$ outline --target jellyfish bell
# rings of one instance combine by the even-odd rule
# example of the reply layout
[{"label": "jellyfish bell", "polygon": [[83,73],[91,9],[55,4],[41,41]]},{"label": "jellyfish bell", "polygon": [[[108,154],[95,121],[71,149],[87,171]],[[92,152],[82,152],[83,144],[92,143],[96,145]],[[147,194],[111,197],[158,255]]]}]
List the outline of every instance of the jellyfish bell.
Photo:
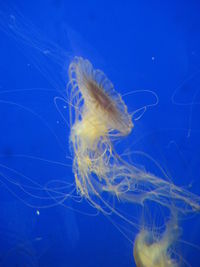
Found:
[{"label": "jellyfish bell", "polygon": [[177,263],[172,259],[171,260],[170,254],[168,251],[170,244],[168,244],[167,240],[162,239],[157,241],[155,240],[152,241],[152,234],[145,230],[143,230],[143,231],[139,233],[135,242],[134,249],[134,257],[137,267],[178,267]]},{"label": "jellyfish bell", "polygon": [[173,251],[174,242],[176,243],[181,233],[181,230],[177,223],[177,219],[172,218],[168,222],[163,233],[159,233],[156,229],[151,230],[143,228],[137,235],[135,240],[134,245],[133,253],[135,262],[137,267],[178,267],[179,265],[176,255]]},{"label": "jellyfish bell", "polygon": [[133,128],[132,117],[127,111],[127,107],[119,94],[114,89],[113,85],[103,72],[99,70],[95,70],[89,61],[80,57],[75,57],[69,67],[69,76],[71,88],[71,100],[74,106],[82,112],[77,114],[76,115],[72,133],[74,132],[79,136],[88,141],[87,145],[92,147],[94,142],[102,138],[108,137],[115,132],[115,135],[122,136],[129,134]]}]

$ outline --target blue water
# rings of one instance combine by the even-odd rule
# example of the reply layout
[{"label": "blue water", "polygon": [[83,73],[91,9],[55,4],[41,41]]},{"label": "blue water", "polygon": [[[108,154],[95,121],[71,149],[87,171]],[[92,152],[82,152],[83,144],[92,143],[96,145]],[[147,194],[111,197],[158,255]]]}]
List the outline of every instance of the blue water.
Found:
[{"label": "blue water", "polygon": [[[200,107],[200,5],[197,1],[56,1],[4,1],[0,7],[0,132],[0,266],[5,267],[45,266],[50,267],[58,266],[111,267],[123,267],[134,266],[132,245],[103,214],[96,215],[86,202],[76,203],[68,199],[59,203],[52,198],[45,199],[42,192],[31,190],[32,181],[46,186],[52,180],[73,182],[68,140],[69,136],[69,125],[61,118],[59,109],[68,122],[68,113],[63,102],[58,102],[58,110],[54,102],[55,97],[66,95],[67,69],[72,57],[76,55],[89,59],[95,67],[103,70],[115,85],[117,91],[123,95],[136,90],[141,91],[123,97],[131,113],[141,106],[155,104],[154,92],[159,97],[159,103],[155,106],[149,107],[143,116],[136,121],[132,134],[119,144],[119,150],[129,148],[129,151],[142,151],[150,156],[161,165],[176,185],[183,186],[194,193],[200,194],[200,161],[199,157],[200,147],[200,125],[199,121]],[[176,245],[177,252],[192,266],[199,267],[200,257],[200,250],[194,246],[200,246],[200,218],[197,213],[181,218],[180,222],[183,232],[181,240]],[[131,159],[154,173],[159,173],[155,165],[141,157]],[[20,35],[14,35],[8,25],[19,25]],[[131,229],[130,237],[134,237],[138,231]],[[65,167],[54,161],[69,164]]]}]

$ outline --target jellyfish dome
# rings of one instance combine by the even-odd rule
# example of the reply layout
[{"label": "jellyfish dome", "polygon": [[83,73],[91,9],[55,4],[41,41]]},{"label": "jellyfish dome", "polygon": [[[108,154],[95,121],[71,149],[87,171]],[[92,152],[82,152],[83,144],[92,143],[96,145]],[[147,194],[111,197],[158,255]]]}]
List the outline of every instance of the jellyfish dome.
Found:
[{"label": "jellyfish dome", "polygon": [[134,244],[134,257],[137,267],[178,267],[179,265],[172,248],[173,248],[174,244],[177,240],[181,233],[181,230],[178,225],[175,219],[171,219],[167,224],[164,232],[160,234],[156,229],[150,230],[145,228],[140,231],[136,237]]}]

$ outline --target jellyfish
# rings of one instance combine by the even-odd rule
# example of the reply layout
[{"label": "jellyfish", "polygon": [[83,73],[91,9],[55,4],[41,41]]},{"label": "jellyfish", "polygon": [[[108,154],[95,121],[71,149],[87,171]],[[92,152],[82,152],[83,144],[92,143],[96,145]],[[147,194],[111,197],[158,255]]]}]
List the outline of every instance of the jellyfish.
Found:
[{"label": "jellyfish", "polygon": [[153,201],[161,205],[170,209],[172,202],[178,211],[185,213],[191,211],[200,211],[200,198],[186,190],[177,186],[169,180],[155,175],[139,167],[127,162],[123,157],[119,155],[115,149],[115,141],[130,134],[134,126],[132,120],[132,116],[128,111],[128,109],[120,94],[114,88],[111,82],[101,70],[95,70],[89,61],[80,57],[75,57],[69,67],[69,84],[68,88],[69,98],[70,122],[71,131],[70,134],[70,144],[73,156],[73,172],[75,177],[76,189],[79,194],[87,199],[90,204],[103,212],[117,212],[112,204],[115,198],[120,201],[143,205],[148,200]]},{"label": "jellyfish", "polygon": [[175,243],[179,237],[181,233],[181,228],[178,226],[177,217],[172,217],[167,223],[165,229],[163,233],[159,233],[159,230],[154,229],[152,230],[143,228],[137,235],[135,240],[134,245],[133,253],[135,261],[137,267],[179,267],[178,261],[176,255],[173,251],[174,242]]}]

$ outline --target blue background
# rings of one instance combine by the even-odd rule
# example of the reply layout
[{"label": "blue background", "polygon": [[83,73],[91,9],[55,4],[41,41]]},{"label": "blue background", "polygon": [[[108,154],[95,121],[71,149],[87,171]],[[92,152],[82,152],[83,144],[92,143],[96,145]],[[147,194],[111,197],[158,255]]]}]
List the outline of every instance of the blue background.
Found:
[{"label": "blue background", "polygon": [[[147,110],[140,120],[136,121],[132,134],[120,144],[120,149],[128,148],[132,151],[143,151],[152,157],[161,165],[176,184],[187,188],[196,194],[200,194],[200,125],[199,121],[200,105],[200,5],[198,1],[36,1],[22,1],[1,1],[0,12],[0,120],[0,266],[49,266],[88,266],[135,266],[132,254],[132,245],[103,215],[93,216],[94,212],[84,202],[76,204],[67,199],[62,205],[55,205],[54,199],[46,200],[42,199],[43,195],[29,188],[33,185],[25,176],[45,186],[52,179],[73,182],[70,155],[68,145],[69,127],[62,119],[54,103],[54,97],[64,95],[67,79],[67,68],[73,56],[78,55],[89,59],[95,67],[102,69],[113,82],[116,88],[122,95],[135,90],[152,90],[159,96],[159,104]],[[192,245],[200,245],[200,219],[198,215],[191,215],[181,220],[183,231],[182,242],[177,242],[177,250],[191,266],[199,266],[200,251]],[[124,97],[130,112],[155,101],[152,94],[142,92]],[[155,165],[133,156],[133,161],[145,165],[147,169],[157,173]],[[8,25],[17,25],[22,36],[15,35]],[[57,103],[63,115],[69,119],[61,101]],[[38,199],[26,194],[24,188],[39,195]],[[68,167],[44,161],[44,159],[68,164]],[[134,238],[136,230],[129,235]],[[12,170],[20,172],[22,176]]]}]

